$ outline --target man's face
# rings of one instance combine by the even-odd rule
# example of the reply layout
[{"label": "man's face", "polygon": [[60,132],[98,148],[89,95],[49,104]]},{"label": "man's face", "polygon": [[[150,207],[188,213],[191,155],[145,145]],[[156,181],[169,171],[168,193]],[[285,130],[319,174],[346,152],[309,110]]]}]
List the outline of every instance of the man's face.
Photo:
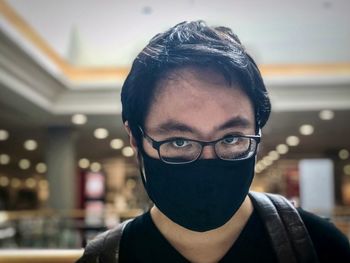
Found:
[{"label": "man's face", "polygon": [[[155,140],[159,141],[171,138],[176,137],[206,141],[211,141],[219,139],[228,135],[255,135],[255,121],[253,107],[251,102],[247,96],[240,88],[237,84],[229,85],[222,75],[208,69],[201,69],[194,67],[186,67],[171,72],[163,79],[158,84],[156,88],[156,95],[152,103],[145,121],[145,132]],[[214,150],[212,146],[205,146],[200,158],[211,159],[217,158]],[[159,158],[156,150],[144,139],[144,150],[150,157]]]}]

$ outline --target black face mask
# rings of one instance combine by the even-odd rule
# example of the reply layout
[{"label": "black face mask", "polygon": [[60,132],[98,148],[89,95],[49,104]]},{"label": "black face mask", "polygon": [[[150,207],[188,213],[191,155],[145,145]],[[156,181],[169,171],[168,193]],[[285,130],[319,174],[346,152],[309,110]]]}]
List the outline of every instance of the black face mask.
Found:
[{"label": "black face mask", "polygon": [[217,228],[225,224],[236,212],[243,202],[248,192],[254,175],[255,155],[248,159],[240,161],[225,161],[218,159],[200,159],[192,163],[186,164],[167,164],[160,160],[152,158],[143,153],[140,157],[143,159],[143,170],[141,170],[143,182],[149,196],[159,210],[174,222],[190,230],[202,232]]}]

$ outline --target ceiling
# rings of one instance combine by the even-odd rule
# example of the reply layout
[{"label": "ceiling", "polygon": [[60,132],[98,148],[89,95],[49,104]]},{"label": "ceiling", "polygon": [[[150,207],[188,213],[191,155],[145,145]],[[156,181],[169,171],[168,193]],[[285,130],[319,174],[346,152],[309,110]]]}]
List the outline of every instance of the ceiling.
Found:
[{"label": "ceiling", "polygon": [[[36,0],[0,0],[0,128],[11,132],[8,141],[0,141],[0,153],[6,153],[12,156],[11,166],[1,169],[19,172],[15,160],[26,157],[31,159],[33,163],[44,161],[48,127],[70,127],[77,135],[77,158],[86,157],[92,160],[100,160],[120,155],[120,151],[112,150],[109,146],[109,140],[117,137],[127,141],[121,122],[120,88],[134,58],[153,35],[183,20],[203,19],[211,25],[224,25],[232,28],[256,59],[262,72],[273,102],[273,111],[270,122],[265,129],[261,156],[272,150],[280,143],[284,143],[288,135],[299,135],[302,142],[296,147],[292,148],[284,158],[295,158],[311,156],[329,156],[344,148],[350,149],[350,123],[350,42],[349,17],[350,2],[346,0],[320,1],[316,0],[304,1],[250,0],[234,1],[222,0],[212,1],[202,0],[156,1],[136,0],[132,1],[64,0],[58,1]],[[88,123],[82,126],[74,126],[70,120],[74,113],[87,113]],[[93,137],[93,130],[99,127],[107,128],[111,134],[107,139],[98,140]],[[311,136],[300,136],[298,127],[306,123],[314,125],[316,131]],[[35,152],[24,151],[23,142],[27,139],[36,139],[40,145]],[[335,118],[328,121],[319,120],[318,114],[321,109],[334,109]]]},{"label": "ceiling", "polygon": [[287,1],[267,0],[263,1],[251,0],[219,0],[215,1],[203,0],[180,0],[176,1],[144,0],[133,0],[129,1],[107,0],[103,1],[93,0],[64,0],[58,1],[36,0],[12,0],[7,2],[18,15],[60,56],[71,63],[82,66],[105,66],[129,67],[133,59],[151,37],[175,24],[185,20],[193,20],[202,19],[213,25],[225,25],[232,28],[239,36],[248,49],[252,51],[259,64],[324,63],[328,62],[337,63],[350,61],[350,52],[347,52],[350,45],[350,36],[348,28],[350,21],[349,13],[350,3],[346,0],[321,1],[317,0],[301,1],[303,0]]}]

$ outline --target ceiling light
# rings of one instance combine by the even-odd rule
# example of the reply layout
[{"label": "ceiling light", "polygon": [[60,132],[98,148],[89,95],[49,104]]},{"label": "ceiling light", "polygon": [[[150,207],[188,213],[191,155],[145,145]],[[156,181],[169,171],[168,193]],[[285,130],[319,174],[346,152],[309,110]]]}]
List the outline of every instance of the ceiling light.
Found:
[{"label": "ceiling light", "polygon": [[260,164],[258,163],[255,165],[255,169],[261,170],[262,168]]},{"label": "ceiling light", "polygon": [[132,148],[133,147],[127,146],[123,148],[122,151],[123,156],[128,157],[130,157],[134,155],[134,152]]},{"label": "ceiling light", "polygon": [[103,128],[99,128],[94,131],[94,136],[98,139],[103,139],[107,138],[109,134],[108,130],[107,130]]},{"label": "ceiling light", "polygon": [[343,170],[346,175],[350,175],[350,164],[346,165],[345,165],[343,169]]},{"label": "ceiling light", "polygon": [[39,183],[39,187],[44,188],[48,188],[48,184],[49,185],[47,180],[43,179],[44,180],[40,180]]},{"label": "ceiling light", "polygon": [[72,123],[78,125],[82,125],[86,123],[87,121],[87,116],[83,114],[74,114],[71,119]]},{"label": "ceiling light", "polygon": [[8,177],[5,176],[1,176],[0,179],[0,186],[5,187],[9,185],[9,181]]},{"label": "ceiling light", "polygon": [[79,167],[83,169],[87,169],[89,167],[90,163],[91,162],[87,159],[85,158],[81,158],[83,159],[80,159],[78,163]]},{"label": "ceiling light", "polygon": [[278,146],[277,144],[276,150],[278,153],[282,155],[282,154],[286,154],[287,153],[289,149],[287,145],[285,144],[279,144]]},{"label": "ceiling light", "polygon": [[8,131],[4,130],[5,129],[0,129],[0,141],[4,141],[8,139],[9,135]]},{"label": "ceiling light", "polygon": [[278,152],[276,151],[270,151],[269,154],[268,154],[273,161],[278,160],[280,156]]},{"label": "ceiling light", "polygon": [[26,187],[30,188],[34,188],[35,187],[37,182],[36,181],[34,178],[29,178],[25,180],[25,183]]},{"label": "ceiling light", "polygon": [[319,112],[319,118],[323,120],[330,120],[334,118],[334,112],[330,110],[323,110]]},{"label": "ceiling light", "polygon": [[11,181],[11,186],[14,188],[19,188],[21,185],[21,180],[20,180],[17,178],[13,178]]},{"label": "ceiling light", "polygon": [[136,186],[136,181],[133,179],[128,179],[126,182],[126,184],[127,188],[132,189],[134,189]]},{"label": "ceiling light", "polygon": [[267,160],[273,162],[274,161],[273,158],[272,158],[268,155],[264,157],[263,160]]},{"label": "ceiling light", "polygon": [[261,162],[256,162],[258,163],[254,166],[257,167],[260,169],[262,169]]},{"label": "ceiling light", "polygon": [[90,167],[91,171],[95,172],[99,172],[101,169],[101,164],[97,162],[92,162],[94,163],[91,163]]},{"label": "ceiling light", "polygon": [[313,126],[308,124],[303,124],[305,125],[300,126],[299,131],[302,135],[310,135],[314,132],[314,128]]},{"label": "ceiling light", "polygon": [[264,158],[262,161],[262,163],[266,166],[268,166],[272,165],[273,161],[268,158]]},{"label": "ceiling light", "polygon": [[265,169],[265,165],[261,162],[261,160],[257,162],[256,167],[257,167],[261,170],[264,170]]},{"label": "ceiling light", "polygon": [[119,139],[115,139],[111,140],[110,144],[111,148],[116,149],[121,149],[124,145],[124,144],[123,140]]},{"label": "ceiling light", "polygon": [[297,146],[299,144],[300,140],[297,136],[289,136],[288,138],[287,136],[286,143],[290,146]]},{"label": "ceiling light", "polygon": [[1,165],[5,165],[9,164],[10,160],[10,156],[6,154],[0,154],[0,163]]},{"label": "ceiling light", "polygon": [[26,140],[24,143],[24,148],[29,151],[33,151],[37,149],[38,144],[37,143],[35,140]]},{"label": "ceiling light", "polygon": [[261,169],[265,169],[266,168],[265,164],[262,163],[262,160],[260,160],[259,163],[260,163]]},{"label": "ceiling light", "polygon": [[18,164],[19,164],[19,167],[24,170],[29,169],[31,164],[29,160],[27,159],[21,159]]},{"label": "ceiling light", "polygon": [[45,173],[47,171],[47,167],[45,163],[38,163],[36,166],[36,171],[39,173]]},{"label": "ceiling light", "polygon": [[148,15],[152,14],[152,10],[153,11],[151,6],[144,6],[141,11],[142,13],[143,14]]},{"label": "ceiling light", "polygon": [[349,151],[347,149],[343,149],[339,151],[338,155],[340,159],[345,160],[349,158]]}]

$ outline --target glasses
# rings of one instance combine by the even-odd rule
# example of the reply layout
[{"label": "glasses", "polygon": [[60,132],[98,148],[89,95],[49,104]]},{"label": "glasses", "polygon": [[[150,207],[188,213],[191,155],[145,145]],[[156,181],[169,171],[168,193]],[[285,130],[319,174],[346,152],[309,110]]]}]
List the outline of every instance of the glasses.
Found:
[{"label": "glasses", "polygon": [[164,162],[170,164],[182,164],[194,162],[201,156],[204,146],[213,145],[217,157],[223,160],[232,161],[244,160],[253,156],[256,152],[257,146],[260,142],[261,138],[260,131],[258,135],[229,135],[214,141],[202,141],[178,137],[176,137],[161,141],[156,141],[148,135],[140,128],[143,137],[150,143],[152,147],[158,151],[159,158]]}]

